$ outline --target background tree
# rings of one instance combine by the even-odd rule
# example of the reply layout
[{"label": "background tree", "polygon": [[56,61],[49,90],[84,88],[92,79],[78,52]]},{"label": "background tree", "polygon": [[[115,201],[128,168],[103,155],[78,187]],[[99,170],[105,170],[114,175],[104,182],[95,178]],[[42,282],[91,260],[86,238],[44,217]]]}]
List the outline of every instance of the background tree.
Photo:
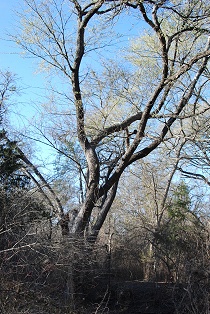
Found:
[{"label": "background tree", "polygon": [[[162,159],[157,168],[157,160],[146,158],[144,163],[139,164],[138,168],[135,167],[135,172],[125,173],[122,178],[122,184],[119,185],[119,192],[114,203],[110,214],[114,226],[112,244],[112,269],[124,278],[131,279],[138,279],[162,281],[184,282],[188,280],[191,272],[196,269],[205,268],[208,252],[204,247],[209,234],[208,223],[208,215],[206,215],[205,204],[207,195],[204,196],[200,185],[199,196],[195,194],[192,181],[189,189],[185,182],[180,179],[177,172],[174,172],[173,178],[170,177],[174,167],[178,167],[175,158],[171,156],[171,160],[167,155],[167,159]],[[161,168],[161,163],[165,166]],[[195,255],[195,251],[200,253]]]}]

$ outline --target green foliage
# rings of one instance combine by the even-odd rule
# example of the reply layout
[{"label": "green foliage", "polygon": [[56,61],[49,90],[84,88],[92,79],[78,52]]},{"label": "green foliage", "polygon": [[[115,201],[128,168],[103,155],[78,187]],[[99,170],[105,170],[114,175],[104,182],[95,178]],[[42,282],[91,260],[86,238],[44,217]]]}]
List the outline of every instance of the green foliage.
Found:
[{"label": "green foliage", "polygon": [[173,194],[171,203],[168,207],[168,212],[169,218],[176,218],[181,220],[185,220],[186,216],[190,209],[190,203],[191,203],[189,194],[189,190],[186,184],[182,181],[177,187],[174,193]]},{"label": "green foliage", "polygon": [[0,184],[5,186],[6,190],[7,189],[11,187],[18,187],[22,188],[29,184],[29,178],[25,175],[20,172],[21,167],[22,169],[22,164],[20,161],[20,157],[16,150],[16,143],[15,141],[11,142],[3,141],[0,144]]}]

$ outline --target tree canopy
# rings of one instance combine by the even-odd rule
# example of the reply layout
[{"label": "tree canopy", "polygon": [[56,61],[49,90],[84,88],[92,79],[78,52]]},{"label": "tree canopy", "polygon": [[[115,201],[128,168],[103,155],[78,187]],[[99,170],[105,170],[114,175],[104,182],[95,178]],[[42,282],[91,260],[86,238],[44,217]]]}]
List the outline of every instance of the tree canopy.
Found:
[{"label": "tree canopy", "polygon": [[[41,132],[45,134],[45,139],[61,153],[74,162],[78,172],[78,181],[83,197],[76,214],[71,220],[70,232],[82,234],[87,230],[90,238],[95,239],[104,222],[114,200],[120,178],[129,166],[135,167],[135,162],[140,160],[153,153],[163,145],[168,145],[173,149],[176,145],[177,139],[187,139],[189,135],[193,137],[195,133],[193,126],[197,119],[205,116],[209,109],[208,93],[209,83],[209,73],[208,62],[210,54],[209,25],[209,6],[208,1],[104,1],[71,1],[57,0],[47,1],[25,0],[25,10],[20,13],[22,25],[19,34],[14,35],[14,39],[27,53],[40,59],[40,68],[47,71],[52,76],[56,76],[56,84],[53,88],[53,96],[58,95],[62,98],[63,106],[56,97],[52,97],[44,109],[44,117],[50,118]],[[134,25],[139,28],[135,35],[135,39],[127,40],[122,46],[127,30]],[[128,16],[126,23],[119,33],[118,21]],[[75,155],[75,147],[79,145],[80,154]],[[188,120],[194,121],[190,130]],[[95,218],[91,219],[95,214],[95,209],[99,209]],[[95,222],[90,226],[90,220]]]}]

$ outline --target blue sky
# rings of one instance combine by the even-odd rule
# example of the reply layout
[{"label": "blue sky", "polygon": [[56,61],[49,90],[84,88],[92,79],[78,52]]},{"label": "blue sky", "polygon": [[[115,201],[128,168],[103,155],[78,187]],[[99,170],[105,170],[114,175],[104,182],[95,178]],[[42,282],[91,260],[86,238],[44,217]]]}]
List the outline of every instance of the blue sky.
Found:
[{"label": "blue sky", "polygon": [[[22,115],[30,118],[34,113],[34,107],[45,95],[45,85],[44,74],[36,73],[37,70],[38,60],[34,58],[25,58],[20,54],[20,50],[16,44],[9,39],[8,33],[15,35],[19,21],[16,13],[24,4],[24,0],[0,0],[0,27],[1,31],[0,36],[0,69],[3,71],[8,70],[18,76],[17,84],[20,89],[20,94],[15,98],[16,106],[16,112],[21,113]],[[130,23],[129,16],[123,16],[118,22],[118,27],[123,33],[126,32],[125,41],[130,37],[128,36],[138,35],[140,27],[136,27],[137,20],[134,19],[134,24]],[[13,123],[18,122],[18,115],[13,115]]]},{"label": "blue sky", "polygon": [[15,28],[18,24],[18,18],[16,15],[15,10],[19,10],[18,9],[23,2],[24,1],[18,0],[0,0],[0,27],[1,31],[0,40],[0,66],[2,70],[8,70],[20,77],[27,86],[33,82],[38,83],[40,79],[35,73],[36,68],[36,64],[34,59],[25,58],[21,57],[20,52],[17,45],[13,42],[9,40],[8,34],[15,34]]},{"label": "blue sky", "polygon": [[[35,115],[35,109],[36,103],[42,99],[42,95],[45,95],[44,87],[45,85],[44,76],[36,73],[38,61],[33,58],[23,58],[20,53],[20,50],[16,44],[9,40],[8,34],[15,34],[16,30],[14,25],[18,25],[18,19],[15,11],[23,4],[23,0],[0,0],[0,27],[1,31],[0,36],[0,67],[1,71],[11,71],[17,78],[16,82],[19,93],[15,95],[10,100],[12,104],[9,109],[10,111],[10,126],[21,130],[21,129],[28,125],[28,121]],[[48,148],[40,144],[36,144],[36,150],[38,153],[37,158],[36,164],[38,160],[49,158],[52,153]],[[48,170],[46,169],[43,168],[43,172]]]},{"label": "blue sky", "polygon": [[[18,18],[15,12],[21,9],[19,8],[24,5],[24,0],[0,0],[0,27],[1,31],[0,36],[0,69],[4,71],[8,70],[13,73],[19,78],[17,82],[21,89],[20,95],[18,95],[17,100],[21,109],[22,114],[24,111],[28,116],[34,109],[29,104],[31,101],[35,103],[40,97],[43,92],[43,89],[45,85],[43,72],[41,75],[36,73],[37,70],[38,60],[34,58],[28,58],[21,56],[20,51],[17,45],[13,42],[9,40],[8,34],[15,34],[18,23]],[[125,23],[125,15],[119,24],[120,30],[124,29],[125,26],[130,24],[129,22]],[[135,27],[132,28],[132,24],[127,34],[136,33]]]},{"label": "blue sky", "polygon": [[[12,111],[20,113],[24,116],[29,117],[34,114],[33,105],[30,105],[37,100],[36,99],[40,98],[40,88],[43,88],[44,83],[43,76],[35,73],[37,68],[37,61],[33,58],[25,58],[20,54],[20,50],[16,44],[10,40],[8,34],[15,34],[16,29],[16,25],[18,25],[18,18],[16,12],[21,5],[23,5],[23,1],[19,0],[0,0],[0,27],[1,31],[0,38],[0,67],[1,71],[9,71],[16,75],[17,79],[17,87],[20,92],[15,98],[15,106],[13,106]],[[12,117],[14,119],[13,123],[18,122],[18,115]]]},{"label": "blue sky", "polygon": [[[24,5],[24,0],[0,0],[0,27],[1,31],[0,36],[0,67],[1,71],[9,71],[15,74],[18,77],[17,84],[20,89],[20,93],[14,96],[12,100],[14,104],[12,107],[13,114],[10,120],[12,125],[16,127],[19,125],[23,127],[28,124],[27,120],[31,118],[37,112],[33,109],[40,101],[45,100],[45,78],[44,74],[36,74],[38,62],[37,58],[28,58],[21,56],[19,47],[15,43],[11,41],[8,35],[9,34],[15,35],[19,21],[16,11],[21,11],[20,7]],[[129,16],[124,15],[123,17],[118,20],[118,29],[125,34],[125,41],[126,43],[130,36],[138,36],[140,30],[139,25],[140,21],[134,18],[133,24],[131,23]],[[45,151],[44,149],[46,156],[46,148]]]}]

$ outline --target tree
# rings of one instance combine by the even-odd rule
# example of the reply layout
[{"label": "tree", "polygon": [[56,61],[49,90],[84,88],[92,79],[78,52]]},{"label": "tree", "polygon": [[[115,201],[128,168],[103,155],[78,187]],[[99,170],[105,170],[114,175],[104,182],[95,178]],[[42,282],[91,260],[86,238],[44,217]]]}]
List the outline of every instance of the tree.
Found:
[{"label": "tree", "polygon": [[[12,250],[13,245],[20,244],[22,237],[24,238],[29,229],[29,224],[40,216],[44,219],[43,212],[47,216],[46,209],[47,207],[43,200],[36,203],[32,196],[35,193],[40,198],[39,193],[30,190],[32,187],[30,177],[26,171],[21,151],[18,147],[17,141],[9,140],[7,132],[9,123],[8,122],[7,113],[11,100],[12,95],[16,92],[15,76],[8,72],[0,71],[0,153],[0,202],[1,206],[0,213],[0,254],[3,255],[5,250]],[[44,203],[45,210],[40,208]]]},{"label": "tree", "polygon": [[[27,52],[41,59],[42,66],[55,73],[67,86],[69,103],[67,105],[69,111],[76,115],[76,125],[68,135],[75,134],[84,154],[86,173],[82,171],[86,189],[84,200],[70,229],[72,233],[83,234],[89,225],[90,219],[94,214],[94,208],[99,208],[99,212],[89,233],[89,239],[95,240],[104,222],[116,195],[119,179],[126,169],[137,161],[144,158],[156,150],[164,142],[174,137],[173,130],[179,121],[195,114],[197,108],[203,106],[202,98],[208,103],[206,95],[201,95],[203,90],[209,84],[206,78],[208,60],[210,55],[209,43],[209,5],[207,1],[146,1],[106,1],[102,0],[91,2],[54,0],[50,1],[26,0],[26,11],[22,13],[22,33],[15,36],[16,42]],[[132,48],[127,58],[122,60],[125,66],[115,65],[110,66],[108,61],[98,66],[94,66],[91,58],[95,58],[97,50],[103,52],[111,39],[107,36],[117,19],[124,16],[129,11],[131,21],[136,14],[141,21],[141,27],[146,29],[143,36],[139,38],[140,45]],[[112,50],[116,54],[116,46]]]},{"label": "tree", "polygon": [[155,157],[154,159],[149,156],[138,163],[138,167],[130,169],[130,173],[125,173],[122,177],[122,181],[119,185],[119,192],[113,205],[111,212],[111,216],[115,223],[113,241],[113,246],[112,267],[122,274],[124,279],[125,273],[130,278],[152,280],[159,280],[188,281],[191,269],[198,267],[202,259],[206,261],[207,251],[204,247],[208,237],[208,214],[205,215],[203,205],[206,204],[202,200],[202,189],[200,185],[199,195],[196,195],[193,189],[193,182],[188,186],[185,182],[180,179],[177,169],[180,160],[182,145],[177,145],[171,154],[164,154],[160,149],[158,152],[162,158]]},{"label": "tree", "polygon": [[7,120],[8,100],[16,90],[15,81],[15,77],[10,72],[6,72],[0,71],[0,184],[5,187],[11,185],[21,184],[21,180],[23,184],[24,178],[23,176],[21,179],[21,175],[17,173],[21,166],[20,159],[19,161],[19,156],[15,150],[16,142],[14,141],[9,142],[5,139],[6,133],[5,129],[7,128]]},{"label": "tree", "polygon": [[183,150],[182,157],[182,162],[180,165],[179,169],[183,176],[189,178],[198,180],[199,182],[198,184],[205,182],[206,186],[210,186],[209,172],[210,168],[209,145],[209,114],[205,114],[194,119],[193,121],[189,122],[189,130],[185,136],[187,139],[186,144]]}]

